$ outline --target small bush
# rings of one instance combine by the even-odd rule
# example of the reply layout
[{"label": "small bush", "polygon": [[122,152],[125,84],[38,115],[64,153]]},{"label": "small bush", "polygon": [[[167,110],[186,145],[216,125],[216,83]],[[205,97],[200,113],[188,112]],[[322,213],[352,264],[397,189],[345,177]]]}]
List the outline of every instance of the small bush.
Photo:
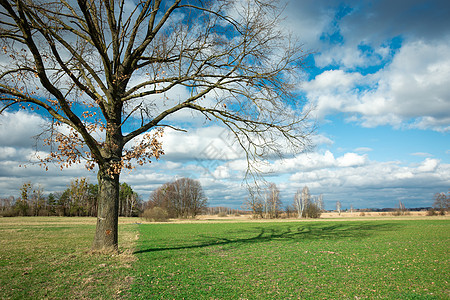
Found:
[{"label": "small bush", "polygon": [[165,209],[158,207],[153,207],[155,208],[147,209],[143,212],[142,217],[143,218],[148,221],[155,222],[163,222],[167,221],[168,215],[167,211]]},{"label": "small bush", "polygon": [[360,212],[359,216],[365,216],[365,212]]},{"label": "small bush", "polygon": [[227,213],[225,212],[219,212],[218,217],[227,217]]},{"label": "small bush", "polygon": [[303,216],[309,218],[320,218],[322,212],[320,208],[314,203],[309,203],[306,208],[303,212]]},{"label": "small bush", "polygon": [[402,211],[398,209],[394,211],[390,214],[393,216],[401,216],[402,215]]},{"label": "small bush", "polygon": [[436,210],[432,208],[433,209],[428,210],[426,215],[429,216],[436,216],[437,215]]}]

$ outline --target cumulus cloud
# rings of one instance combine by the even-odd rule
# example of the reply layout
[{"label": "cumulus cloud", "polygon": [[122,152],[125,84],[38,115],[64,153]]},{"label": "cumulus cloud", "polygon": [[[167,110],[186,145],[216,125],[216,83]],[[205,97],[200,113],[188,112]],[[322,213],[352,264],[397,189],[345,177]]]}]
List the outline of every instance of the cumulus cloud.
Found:
[{"label": "cumulus cloud", "polygon": [[307,98],[317,106],[317,118],[323,119],[331,115],[341,113],[345,114],[348,121],[367,127],[374,127],[388,125],[398,128],[413,128],[446,132],[450,131],[450,48],[450,19],[442,13],[450,8],[448,1],[438,0],[425,2],[417,0],[392,2],[387,0],[377,1],[337,1],[325,0],[319,5],[314,1],[302,1],[289,4],[287,14],[290,26],[304,42],[307,48],[314,49],[314,66],[325,69],[315,74],[312,80],[302,83],[301,87],[306,93]]},{"label": "cumulus cloud", "polygon": [[445,41],[433,44],[427,44],[421,41],[404,44],[391,63],[374,74],[363,75],[357,72],[348,72],[341,70],[332,70],[323,72],[314,79],[302,85],[306,92],[309,100],[317,103],[317,114],[319,118],[324,118],[328,115],[338,113],[344,113],[351,116],[347,120],[357,122],[366,127],[373,127],[383,125],[391,125],[397,127],[428,129],[439,131],[450,131],[450,124],[450,76],[450,43]]},{"label": "cumulus cloud", "polygon": [[37,114],[33,114],[20,110],[22,111],[10,112],[3,112],[0,121],[0,138],[2,146],[19,147],[30,147],[30,141],[33,137],[42,132],[42,127],[45,123],[45,121],[42,117]]},{"label": "cumulus cloud", "polygon": [[235,144],[232,138],[230,138],[229,133],[224,127],[213,125],[214,126],[187,129],[189,132],[182,132],[173,130],[169,128],[165,130],[165,131],[162,141],[166,159],[183,161],[192,160],[220,160],[224,161],[231,160],[243,157],[243,153],[239,146]]},{"label": "cumulus cloud", "polygon": [[436,170],[439,165],[439,160],[435,159],[428,158],[424,161],[423,161],[417,169],[417,171],[425,173],[428,172],[432,172],[436,171]]},{"label": "cumulus cloud", "polygon": [[364,165],[367,160],[367,157],[365,156],[361,156],[355,153],[347,153],[343,156],[337,159],[337,165],[343,167],[354,167],[362,165]]}]

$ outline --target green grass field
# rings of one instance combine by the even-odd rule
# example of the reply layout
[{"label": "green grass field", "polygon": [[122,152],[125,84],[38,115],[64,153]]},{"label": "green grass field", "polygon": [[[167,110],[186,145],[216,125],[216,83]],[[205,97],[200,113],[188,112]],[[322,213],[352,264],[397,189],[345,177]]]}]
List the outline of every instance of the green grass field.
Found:
[{"label": "green grass field", "polygon": [[134,259],[127,247],[131,247],[134,243],[137,232],[137,225],[127,224],[121,225],[119,238],[123,251],[122,255],[93,255],[88,252],[94,235],[96,218],[26,217],[24,218],[0,218],[0,299],[111,299],[120,295],[123,289],[128,288],[132,280],[132,266]]},{"label": "green grass field", "polygon": [[425,218],[420,220],[379,220],[276,222],[251,222],[136,224],[137,219],[122,221],[119,232],[122,255],[93,255],[88,252],[94,233],[95,218],[0,218],[0,299],[218,299],[450,299],[449,280],[450,219]]},{"label": "green grass field", "polygon": [[384,221],[372,221],[261,223],[177,224],[152,224],[140,226],[140,238],[136,254],[139,262],[135,265],[138,274],[130,293],[131,298],[156,299],[358,299],[364,298],[399,299],[450,299],[448,280],[450,276],[449,260],[450,238],[450,222],[446,220]]}]

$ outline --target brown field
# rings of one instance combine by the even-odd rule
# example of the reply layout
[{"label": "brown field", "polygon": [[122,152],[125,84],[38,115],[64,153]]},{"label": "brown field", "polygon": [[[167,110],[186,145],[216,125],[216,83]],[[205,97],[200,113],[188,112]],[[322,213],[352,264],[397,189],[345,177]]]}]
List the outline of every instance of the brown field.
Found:
[{"label": "brown field", "polygon": [[[404,215],[397,216],[390,212],[364,212],[364,215],[360,212],[342,212],[340,215],[336,212],[330,212],[322,213],[321,217],[317,219],[280,218],[278,219],[262,219],[254,218],[250,215],[229,215],[224,217],[220,217],[217,215],[202,215],[198,216],[194,219],[171,219],[167,222],[174,223],[188,223],[211,222],[285,222],[308,221],[323,221],[327,220],[332,221],[346,220],[344,221],[359,220],[378,220],[390,219],[407,220],[430,219],[450,219],[450,214],[443,216],[427,216],[427,211],[414,211],[412,212],[408,212]],[[139,219],[139,222],[150,223],[143,219]],[[132,220],[123,220],[128,222]]]},{"label": "brown field", "polygon": [[[238,216],[230,215],[223,217],[216,215],[202,215],[198,216],[194,219],[171,219],[167,222],[174,223],[187,223],[210,222],[284,222],[307,221],[321,221],[328,220],[332,221],[345,220],[356,220],[397,219],[401,220],[432,219],[450,219],[450,214],[443,216],[427,216],[425,211],[415,212],[408,212],[406,215],[396,216],[389,212],[364,212],[364,216],[359,212],[342,212],[340,215],[336,212],[329,212],[323,213],[319,219],[306,219],[290,218],[268,219],[256,219],[249,215],[242,214]],[[0,218],[0,225],[6,225],[10,224],[19,225],[34,225],[32,224],[47,225],[55,224],[62,225],[96,225],[96,217],[17,217],[15,218]],[[119,224],[150,223],[141,218],[119,217]]]}]

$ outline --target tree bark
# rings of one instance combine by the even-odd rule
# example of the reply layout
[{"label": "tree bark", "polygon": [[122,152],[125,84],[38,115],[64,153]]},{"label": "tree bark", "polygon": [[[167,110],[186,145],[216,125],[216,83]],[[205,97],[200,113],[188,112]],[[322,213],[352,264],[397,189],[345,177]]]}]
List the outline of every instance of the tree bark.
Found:
[{"label": "tree bark", "polygon": [[108,251],[118,252],[118,216],[119,194],[120,183],[119,182],[119,174],[110,174],[109,169],[109,164],[105,164],[104,166],[99,166],[98,178],[99,190],[96,231],[93,242],[92,249],[94,251]]}]

